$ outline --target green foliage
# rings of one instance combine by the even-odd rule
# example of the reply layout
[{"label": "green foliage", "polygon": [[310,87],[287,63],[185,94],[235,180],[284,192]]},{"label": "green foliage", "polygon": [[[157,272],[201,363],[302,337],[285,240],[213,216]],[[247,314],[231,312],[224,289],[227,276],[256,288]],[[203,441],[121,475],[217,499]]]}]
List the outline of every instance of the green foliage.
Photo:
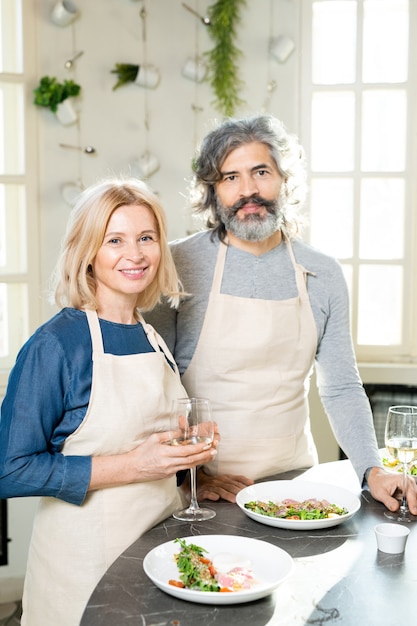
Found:
[{"label": "green foliage", "polygon": [[111,73],[117,74],[118,79],[112,90],[115,90],[120,87],[130,82],[134,82],[136,80],[139,69],[139,65],[130,64],[122,63],[116,63],[115,69],[111,70]]},{"label": "green foliage", "polygon": [[43,76],[38,86],[33,92],[35,96],[33,101],[35,105],[49,108],[52,112],[56,113],[59,104],[70,97],[77,97],[80,93],[81,87],[72,80],[65,80],[61,83],[54,77]]},{"label": "green foliage", "polygon": [[210,560],[204,557],[207,552],[204,548],[192,543],[187,545],[185,541],[179,538],[174,540],[181,545],[181,550],[176,556],[177,567],[180,573],[180,579],[187,589],[196,589],[200,591],[207,591],[214,592],[219,591],[220,587],[209,568]]},{"label": "green foliage", "polygon": [[219,0],[208,7],[207,14],[211,23],[208,29],[209,36],[214,42],[214,48],[206,53],[208,60],[208,80],[215,94],[214,106],[226,116],[232,116],[239,105],[244,103],[239,96],[240,88],[243,84],[238,75],[238,61],[242,54],[240,50],[235,46],[236,30],[237,26],[240,21],[240,9],[246,5],[246,0]]}]

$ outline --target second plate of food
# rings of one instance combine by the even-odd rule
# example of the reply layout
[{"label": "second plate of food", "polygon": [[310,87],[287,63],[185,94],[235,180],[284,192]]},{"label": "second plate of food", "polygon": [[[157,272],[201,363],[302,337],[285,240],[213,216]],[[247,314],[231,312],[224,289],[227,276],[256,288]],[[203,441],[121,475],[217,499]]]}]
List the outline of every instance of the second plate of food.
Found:
[{"label": "second plate of food", "polygon": [[[262,598],[272,593],[291,573],[293,569],[293,561],[289,554],[280,548],[265,541],[234,535],[196,535],[165,543],[154,548],[145,556],[143,567],[146,574],[157,587],[168,594],[183,600],[197,603],[222,605],[244,603]],[[215,569],[230,574],[235,566],[244,564],[244,568],[248,567],[253,575],[252,584],[239,590],[226,593],[215,591],[203,591],[193,588],[185,588],[180,585],[172,584],[181,580],[175,557],[182,550],[178,541],[184,542],[188,545],[195,544],[204,551],[205,561],[212,563]],[[194,567],[193,576],[198,569]]]},{"label": "second plate of food", "polygon": [[[388,471],[394,473],[402,473],[402,463],[397,460],[392,458],[386,448],[380,449],[381,458],[384,468]],[[417,462],[415,462],[410,464],[409,472],[415,479],[417,482]]]},{"label": "second plate of food", "polygon": [[268,525],[293,530],[314,530],[338,525],[350,519],[360,509],[360,499],[350,491],[331,484],[297,480],[279,480],[258,483],[247,487],[240,491],[236,498],[237,504],[247,516],[256,521]]}]

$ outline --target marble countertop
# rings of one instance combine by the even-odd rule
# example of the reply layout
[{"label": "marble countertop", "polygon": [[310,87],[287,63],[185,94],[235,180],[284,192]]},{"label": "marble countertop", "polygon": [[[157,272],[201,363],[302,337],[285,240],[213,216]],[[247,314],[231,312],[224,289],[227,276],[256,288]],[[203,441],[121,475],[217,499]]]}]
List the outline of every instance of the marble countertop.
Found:
[{"label": "marble countertop", "polygon": [[[405,553],[401,556],[384,554],[377,550],[374,532],[375,524],[388,521],[384,516],[384,506],[374,500],[366,490],[361,493],[359,483],[348,460],[320,465],[298,475],[298,479],[336,484],[360,495],[361,507],[358,513],[345,523],[330,528],[312,531],[292,531],[264,525],[248,518],[237,506],[226,502],[210,503],[210,507],[216,509],[216,517],[209,521],[191,524],[170,518],[149,531],[125,551],[108,570],[92,595],[84,613],[80,626],[196,626],[299,626],[303,625],[396,626],[401,623],[410,623],[410,608],[414,594],[417,590],[417,524],[412,523]],[[156,546],[178,537],[195,536],[209,534],[239,535],[267,541],[285,550],[293,557],[295,566],[292,574],[268,597],[244,604],[232,605],[205,605],[179,600],[158,589],[145,575],[142,564],[146,554]],[[296,472],[279,475],[283,479],[294,478]]]}]

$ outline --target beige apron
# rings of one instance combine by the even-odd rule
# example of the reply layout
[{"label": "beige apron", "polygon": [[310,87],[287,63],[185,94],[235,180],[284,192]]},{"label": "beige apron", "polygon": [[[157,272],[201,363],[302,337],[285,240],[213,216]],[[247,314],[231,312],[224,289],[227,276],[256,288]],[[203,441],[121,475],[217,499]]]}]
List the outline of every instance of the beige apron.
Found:
[{"label": "beige apron", "polygon": [[[78,626],[86,604],[97,583],[110,565],[128,546],[151,527],[170,515],[181,503],[174,476],[170,479],[113,487],[89,492],[83,504],[78,506],[53,498],[42,498],[34,523],[24,593],[22,626]],[[177,371],[173,371],[160,348],[173,360],[165,344],[152,328],[141,320],[155,352],[122,356],[104,353],[100,327],[96,312],[86,311],[93,345],[93,373],[91,395],[87,413],[79,428],[66,440],[62,450],[65,455],[108,455],[126,452],[134,448],[155,431],[169,429],[169,415],[172,399],[186,395]]]},{"label": "beige apron", "polygon": [[295,270],[298,297],[282,301],[277,301],[243,298],[220,293],[227,249],[227,245],[220,244],[208,305],[202,329],[195,353],[181,380],[189,395],[207,396],[212,402],[214,419],[218,422],[221,439],[216,460],[204,469],[209,474],[241,474],[256,479],[295,468],[307,467],[317,463],[317,453],[310,429],[308,402],[309,375],[314,362],[317,344],[317,331],[306,287],[306,270],[296,263],[290,241],[285,241]]}]

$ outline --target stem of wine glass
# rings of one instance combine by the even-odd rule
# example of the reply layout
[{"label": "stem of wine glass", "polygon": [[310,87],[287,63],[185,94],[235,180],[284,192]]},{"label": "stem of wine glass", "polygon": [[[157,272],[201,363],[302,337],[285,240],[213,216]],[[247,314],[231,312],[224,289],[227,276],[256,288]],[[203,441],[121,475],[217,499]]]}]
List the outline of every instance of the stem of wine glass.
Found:
[{"label": "stem of wine glass", "polygon": [[193,510],[194,511],[199,510],[199,505],[197,500],[196,477],[196,467],[194,467],[190,469],[190,493],[191,493],[189,509]]},{"label": "stem of wine glass", "polygon": [[408,471],[408,464],[404,462],[403,463],[403,490],[401,506],[400,505],[400,510],[403,515],[407,515],[409,512],[406,494],[407,481]]}]

